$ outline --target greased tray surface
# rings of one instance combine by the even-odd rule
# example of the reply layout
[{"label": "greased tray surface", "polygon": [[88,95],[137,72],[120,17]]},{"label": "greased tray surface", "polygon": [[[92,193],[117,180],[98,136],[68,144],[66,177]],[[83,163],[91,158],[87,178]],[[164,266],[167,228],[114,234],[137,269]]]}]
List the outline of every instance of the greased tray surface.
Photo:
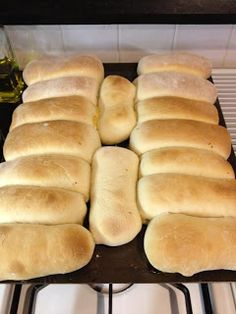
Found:
[{"label": "greased tray surface", "polygon": [[[127,244],[117,247],[110,247],[102,245],[97,245],[91,262],[83,268],[74,272],[62,275],[53,275],[34,279],[26,281],[20,281],[17,283],[26,283],[30,282],[46,284],[55,283],[143,283],[147,283],[200,282],[225,281],[236,281],[236,271],[226,271],[222,270],[202,272],[190,277],[185,277],[179,274],[175,274],[163,273],[153,268],[149,263],[145,255],[143,247],[143,242],[146,226],[143,226],[142,230],[134,240]],[[120,63],[116,64],[105,64],[105,69],[106,75],[113,74],[121,75],[131,80],[137,76],[136,71],[137,64]],[[11,119],[12,112],[17,105],[7,104],[2,104],[0,107],[0,127],[4,136],[7,134]],[[236,159],[232,149],[229,160],[236,173]],[[220,118],[220,124],[225,126],[225,122],[222,113],[218,100],[216,103]],[[87,218],[84,225],[88,226],[88,220]],[[122,147],[128,144],[123,142]]]}]

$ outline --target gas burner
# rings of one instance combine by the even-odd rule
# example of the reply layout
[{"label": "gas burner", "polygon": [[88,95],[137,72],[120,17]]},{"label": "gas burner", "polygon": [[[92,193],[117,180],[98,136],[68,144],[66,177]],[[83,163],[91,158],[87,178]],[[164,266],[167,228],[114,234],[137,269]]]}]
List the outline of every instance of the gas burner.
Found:
[{"label": "gas burner", "polygon": [[90,287],[97,292],[102,294],[107,295],[109,294],[109,287],[112,288],[112,292],[113,294],[117,294],[125,291],[129,289],[134,284],[89,284]]}]

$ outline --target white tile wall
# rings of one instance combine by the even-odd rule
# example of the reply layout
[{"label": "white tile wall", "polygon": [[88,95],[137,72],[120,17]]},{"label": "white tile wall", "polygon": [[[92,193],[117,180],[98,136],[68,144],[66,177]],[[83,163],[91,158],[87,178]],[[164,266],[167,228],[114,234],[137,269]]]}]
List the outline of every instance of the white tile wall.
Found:
[{"label": "white tile wall", "polygon": [[228,47],[227,48],[224,61],[224,67],[235,67],[236,69],[236,25],[234,25],[232,30],[231,35],[229,39]]},{"label": "white tile wall", "polygon": [[118,51],[118,38],[117,25],[84,25],[78,26],[79,25],[70,26],[72,25],[61,26],[64,47],[65,53],[75,52],[89,54],[95,54],[102,59],[103,62],[118,62],[119,58]]},{"label": "white tile wall", "polygon": [[39,57],[46,54],[53,55],[60,54],[64,52],[61,28],[59,25],[52,25],[48,26],[40,25],[32,25],[28,26],[7,26],[6,30],[10,39],[16,58],[21,68],[22,68],[31,60]]},{"label": "white tile wall", "polygon": [[119,25],[119,48],[120,62],[136,62],[142,57],[148,54],[153,53],[163,53],[167,51],[171,51],[175,34],[175,25]]},{"label": "white tile wall", "polygon": [[27,26],[7,26],[6,28],[16,55],[17,60],[21,68],[32,59],[45,54],[55,55],[75,52],[98,55],[104,62],[134,62],[138,61],[140,57],[150,53],[159,53],[173,50],[182,50],[189,51],[201,54],[212,59],[214,67],[236,67],[236,25],[53,25],[51,26],[33,25]]},{"label": "white tile wall", "polygon": [[214,67],[222,67],[225,55],[226,50],[231,32],[232,28],[232,25],[177,25],[175,38],[174,43],[174,50],[185,50],[205,56],[211,59]]}]

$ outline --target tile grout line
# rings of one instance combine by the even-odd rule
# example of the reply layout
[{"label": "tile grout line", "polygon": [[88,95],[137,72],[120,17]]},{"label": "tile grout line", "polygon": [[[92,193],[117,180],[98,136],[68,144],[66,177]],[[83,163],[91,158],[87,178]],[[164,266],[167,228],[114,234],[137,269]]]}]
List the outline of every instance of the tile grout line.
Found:
[{"label": "tile grout line", "polygon": [[234,24],[232,24],[231,27],[231,29],[229,37],[227,41],[226,47],[223,58],[222,64],[223,68],[225,65],[225,61],[227,54],[228,50],[232,37],[234,28]]},{"label": "tile grout line", "polygon": [[120,55],[120,26],[121,25],[117,24],[117,47],[118,59],[118,63],[120,63],[120,58],[121,60]]},{"label": "tile grout line", "polygon": [[173,51],[175,46],[176,46],[176,38],[177,28],[177,24],[175,24],[175,28],[173,38],[171,47],[171,51]]},{"label": "tile grout line", "polygon": [[61,36],[63,51],[64,56],[66,53],[64,42],[64,33],[62,27],[64,26],[60,25],[58,26],[60,26]]}]

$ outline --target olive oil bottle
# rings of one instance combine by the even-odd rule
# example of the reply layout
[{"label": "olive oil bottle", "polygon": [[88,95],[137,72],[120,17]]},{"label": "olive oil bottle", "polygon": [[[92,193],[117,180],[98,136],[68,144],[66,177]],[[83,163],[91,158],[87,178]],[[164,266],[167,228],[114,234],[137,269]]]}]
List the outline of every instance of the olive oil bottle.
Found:
[{"label": "olive oil bottle", "polygon": [[23,90],[24,85],[21,74],[15,60],[7,57],[3,57],[5,58],[0,59],[0,103],[13,103],[17,102],[20,98]]},{"label": "olive oil bottle", "polygon": [[23,89],[24,85],[21,73],[17,64],[14,57],[10,42],[5,31],[3,27],[0,27],[0,103],[16,103],[20,99]]}]

